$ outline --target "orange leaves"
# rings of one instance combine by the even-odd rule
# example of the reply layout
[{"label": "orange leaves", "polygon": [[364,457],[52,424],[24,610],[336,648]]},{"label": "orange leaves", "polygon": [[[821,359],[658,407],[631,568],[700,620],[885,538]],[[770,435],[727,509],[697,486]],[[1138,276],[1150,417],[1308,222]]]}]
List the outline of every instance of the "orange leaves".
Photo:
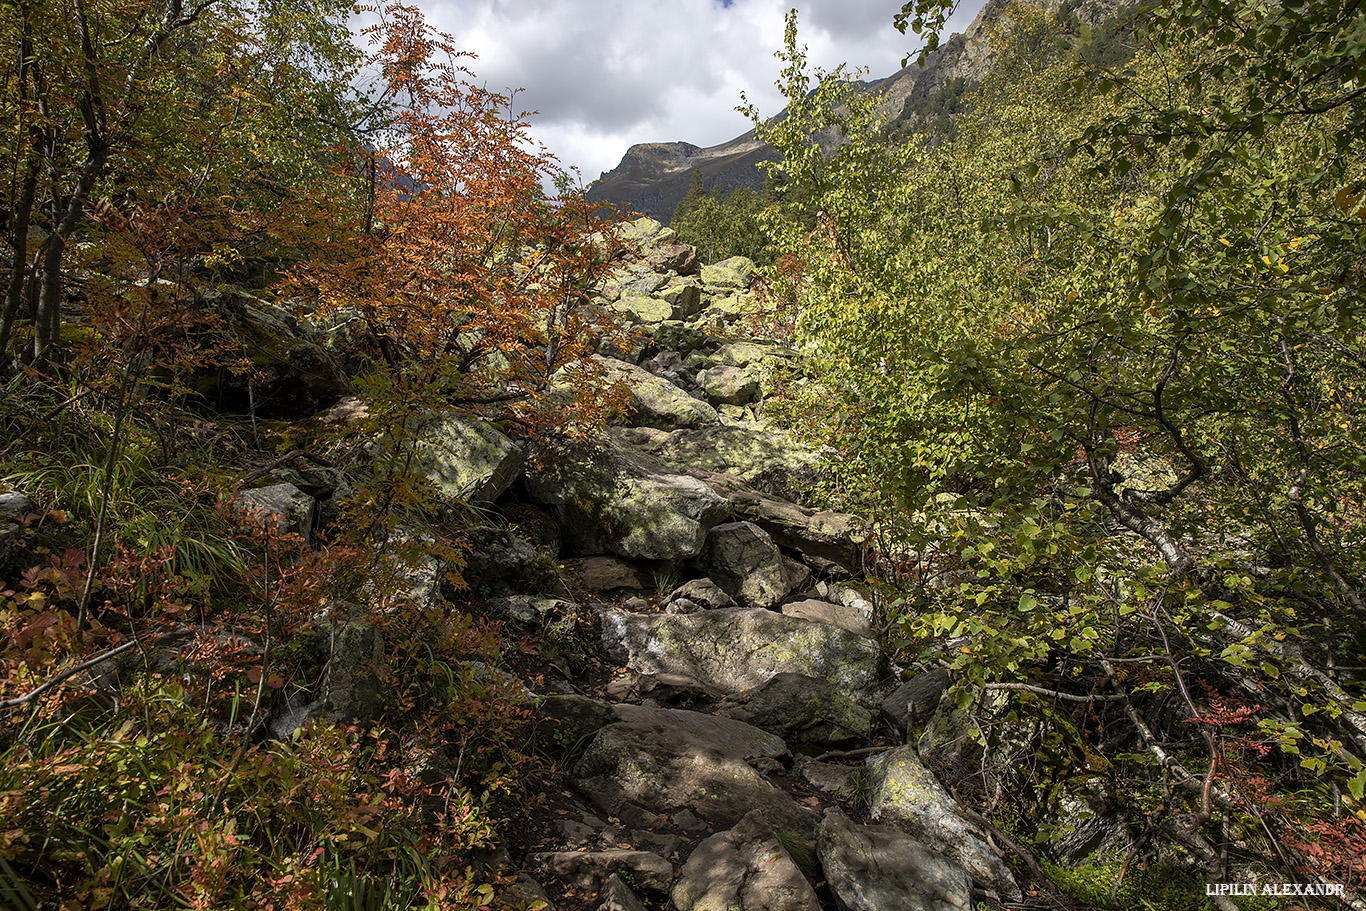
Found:
[{"label": "orange leaves", "polygon": [[380,21],[367,30],[390,107],[375,148],[353,151],[352,160],[365,160],[367,211],[344,249],[324,251],[294,273],[294,284],[316,296],[324,310],[359,313],[388,366],[440,393],[446,405],[496,406],[504,416],[534,421],[553,374],[566,364],[585,358],[607,326],[604,317],[587,308],[588,297],[614,254],[612,233],[591,211],[581,194],[564,191],[570,181],[553,157],[533,143],[526,118],[513,112],[513,98],[476,86],[447,35],[429,29],[416,9],[396,3],[373,11]]}]

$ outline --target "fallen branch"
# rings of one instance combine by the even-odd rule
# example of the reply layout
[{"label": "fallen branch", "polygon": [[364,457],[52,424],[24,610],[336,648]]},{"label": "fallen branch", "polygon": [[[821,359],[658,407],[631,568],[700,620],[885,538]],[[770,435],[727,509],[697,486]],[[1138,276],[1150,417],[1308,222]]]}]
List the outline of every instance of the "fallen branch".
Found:
[{"label": "fallen branch", "polygon": [[133,639],[125,643],[58,674],[48,680],[24,696],[18,697],[0,702],[0,709],[7,709],[29,704],[48,691],[80,672],[138,646],[138,641]]},{"label": "fallen branch", "polygon": [[296,449],[289,452],[270,463],[246,475],[234,487],[239,488],[243,485],[259,478],[278,468],[287,464],[298,458],[304,458],[320,466],[328,468],[337,468],[334,462],[305,450]]},{"label": "fallen branch", "polygon": [[1126,697],[1121,695],[1099,694],[1084,696],[1070,694],[1022,683],[1001,682],[1001,683],[987,683],[984,688],[988,690],[1024,691],[1064,701],[1080,703],[1103,702],[1114,702],[1123,701]]}]

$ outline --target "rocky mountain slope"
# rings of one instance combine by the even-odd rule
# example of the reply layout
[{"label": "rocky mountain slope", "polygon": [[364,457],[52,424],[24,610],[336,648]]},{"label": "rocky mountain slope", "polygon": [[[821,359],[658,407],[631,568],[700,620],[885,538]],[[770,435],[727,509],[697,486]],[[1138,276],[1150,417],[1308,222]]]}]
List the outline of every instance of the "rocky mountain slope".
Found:
[{"label": "rocky mountain slope", "polygon": [[[707,190],[717,186],[727,191],[742,187],[757,190],[763,186],[764,173],[757,165],[776,156],[772,147],[759,141],[751,130],[726,142],[705,149],[686,142],[641,143],[630,147],[617,167],[602,174],[589,188],[590,201],[607,203],[657,219],[666,225],[689,187],[693,170],[698,171]],[[927,97],[953,76],[974,80],[980,78],[991,59],[985,31],[1007,4],[1004,0],[989,0],[965,33],[950,36],[922,65],[914,63],[885,78],[858,84],[861,91],[882,94],[882,107],[891,118],[901,112],[907,101]],[[819,138],[823,145],[833,148],[839,139],[834,134]]]},{"label": "rocky mountain slope", "polygon": [[[441,560],[431,550],[408,576],[406,605],[473,612],[504,623],[507,637],[525,643],[521,664],[479,668],[534,713],[521,747],[559,757],[560,774],[545,785],[541,805],[487,863],[489,872],[517,878],[504,907],[571,909],[955,911],[1022,900],[1029,869],[1008,838],[940,783],[972,755],[971,722],[944,693],[952,679],[938,666],[911,673],[890,663],[875,596],[859,582],[872,531],[863,518],[814,508],[809,495],[821,472],[816,454],[788,438],[766,418],[767,392],[802,373],[799,352],[745,331],[764,306],[751,289],[754,265],[740,257],[699,269],[694,252],[656,222],[644,218],[626,227],[642,253],[619,264],[601,300],[637,330],[628,350],[603,350],[596,359],[605,376],[623,384],[629,403],[621,421],[587,442],[514,441],[497,428],[453,413],[434,417],[424,436],[419,467],[453,502],[483,502],[490,520],[469,532],[465,593],[443,588]],[[306,700],[279,702],[268,729],[280,738],[310,720],[363,724],[370,720],[386,654],[381,622],[333,617],[324,685]],[[244,505],[307,537],[346,484],[283,467],[241,498]],[[1082,792],[1069,819],[1057,820],[1056,855],[1076,860],[1122,843],[1125,830],[1103,798]],[[416,764],[438,803],[458,758],[450,744],[426,746]],[[539,515],[539,541],[501,517]],[[361,404],[345,399],[329,419],[343,420]]]}]

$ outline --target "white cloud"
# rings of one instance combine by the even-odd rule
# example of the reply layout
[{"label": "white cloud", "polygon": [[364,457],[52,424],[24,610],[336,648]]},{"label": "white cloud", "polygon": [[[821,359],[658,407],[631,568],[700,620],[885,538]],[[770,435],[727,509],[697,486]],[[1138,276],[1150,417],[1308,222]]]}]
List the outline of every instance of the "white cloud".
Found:
[{"label": "white cloud", "polygon": [[[631,143],[682,140],[706,147],[729,139],[749,129],[748,121],[734,110],[743,91],[768,116],[784,105],[774,85],[781,66],[772,54],[782,46],[784,15],[791,0],[608,0],[418,0],[431,25],[452,35],[455,45],[478,56],[468,64],[481,84],[498,91],[521,88],[518,109],[539,111],[532,120],[533,135],[566,165],[579,168],[586,182],[615,166]],[[893,29],[892,17],[900,5],[891,0],[808,0],[799,13],[801,43],[808,45],[812,64],[829,70],[841,63],[867,68],[871,79],[891,74],[914,42]],[[966,10],[957,17],[957,31],[972,19]]]}]

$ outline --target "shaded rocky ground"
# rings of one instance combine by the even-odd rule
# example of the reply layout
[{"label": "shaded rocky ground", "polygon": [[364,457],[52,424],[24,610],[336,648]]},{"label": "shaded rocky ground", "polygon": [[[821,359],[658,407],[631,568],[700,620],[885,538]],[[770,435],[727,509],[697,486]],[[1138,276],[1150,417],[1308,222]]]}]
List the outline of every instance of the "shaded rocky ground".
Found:
[{"label": "shaded rocky ground", "polygon": [[[910,675],[887,660],[870,594],[856,585],[870,534],[863,519],[812,506],[819,459],[766,422],[765,392],[799,375],[798,353],[775,342],[744,336],[742,318],[756,310],[752,263],[740,258],[698,268],[694,251],[648,218],[628,226],[643,254],[620,264],[602,302],[639,329],[633,350],[600,352],[601,367],[628,388],[630,405],[621,422],[590,441],[567,444],[519,441],[458,414],[434,415],[424,431],[417,462],[446,498],[488,504],[490,521],[469,531],[468,592],[449,593],[457,608],[498,618],[525,644],[514,667],[489,672],[517,675],[536,720],[527,737],[563,770],[493,864],[521,878],[508,907],[706,911],[821,908],[953,911],[1022,900],[1019,860],[975,814],[959,806],[935,773],[957,758],[966,732],[942,669]],[[384,648],[380,630],[360,619],[332,616],[326,682],[313,696],[280,706],[269,727],[279,737],[312,719],[365,723],[371,715]],[[348,491],[340,472],[284,468],[239,503],[306,537]],[[422,607],[442,598],[440,562],[433,557],[405,569],[405,602]],[[450,757],[426,757],[436,783]],[[360,404],[346,399],[329,417],[342,420]],[[509,523],[510,515],[535,516],[536,522]]]}]

